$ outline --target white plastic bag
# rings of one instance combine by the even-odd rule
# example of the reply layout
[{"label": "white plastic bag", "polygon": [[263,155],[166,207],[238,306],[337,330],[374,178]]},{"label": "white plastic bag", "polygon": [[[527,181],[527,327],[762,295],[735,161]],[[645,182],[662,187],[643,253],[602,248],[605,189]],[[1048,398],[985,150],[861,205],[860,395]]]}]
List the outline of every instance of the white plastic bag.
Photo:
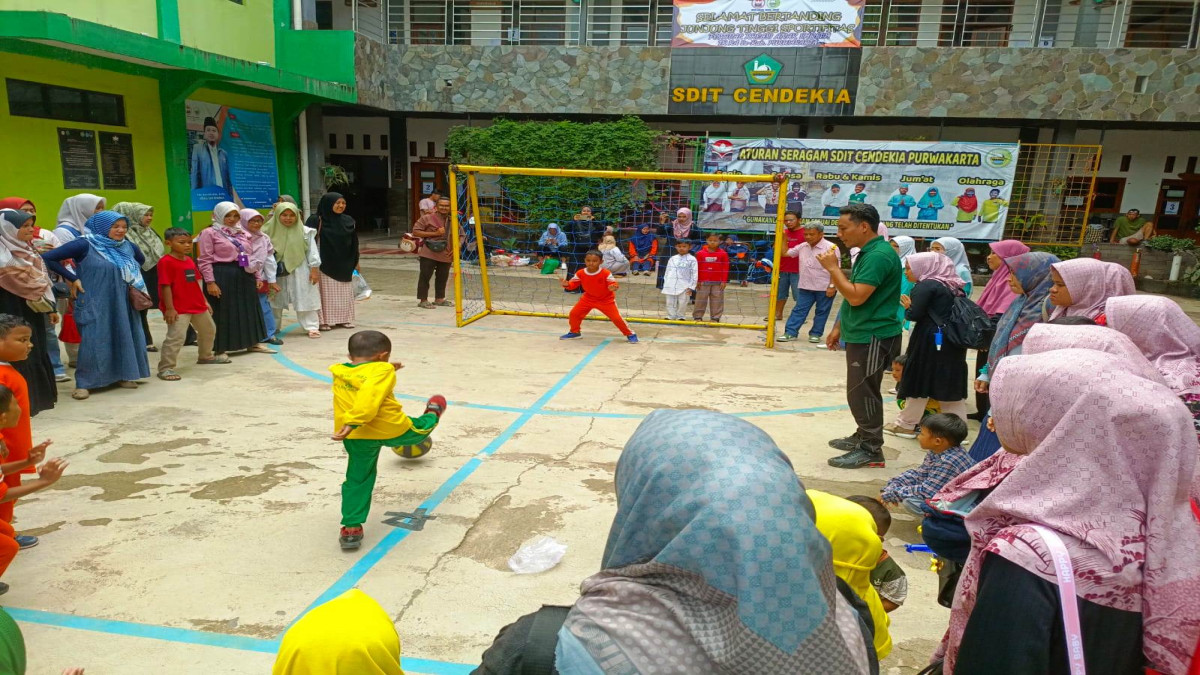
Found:
[{"label": "white plastic bag", "polygon": [[539,536],[527,542],[509,559],[508,564],[511,570],[518,574],[533,574],[546,571],[553,568],[561,561],[568,547],[547,536]]},{"label": "white plastic bag", "polygon": [[356,301],[361,301],[369,299],[372,294],[372,290],[362,275],[358,271],[354,271],[352,280],[354,296]]}]

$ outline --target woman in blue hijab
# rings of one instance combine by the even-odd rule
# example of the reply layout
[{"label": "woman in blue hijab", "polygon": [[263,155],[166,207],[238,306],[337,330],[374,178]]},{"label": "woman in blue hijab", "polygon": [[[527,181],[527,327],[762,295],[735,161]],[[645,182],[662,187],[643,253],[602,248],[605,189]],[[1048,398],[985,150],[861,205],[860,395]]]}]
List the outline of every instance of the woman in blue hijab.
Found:
[{"label": "woman in blue hijab", "polygon": [[936,221],[938,217],[938,211],[944,207],[944,203],[937,188],[931,187],[923,197],[917,203],[918,209],[917,220],[922,221]]},{"label": "woman in blue hijab", "polygon": [[[84,236],[46,252],[42,256],[50,269],[68,280],[75,301],[74,317],[82,338],[76,372],[76,388],[71,397],[80,400],[88,398],[91,390],[115,384],[123,388],[136,388],[139,380],[150,376],[140,315],[130,303],[131,288],[142,294],[147,293],[140,269],[144,259],[140,250],[126,239],[128,223],[125,217],[114,211],[100,211],[86,221]],[[62,266],[64,260],[74,260],[75,271]]]},{"label": "woman in blue hijab", "polygon": [[815,511],[790,463],[767,434],[748,422],[719,413],[697,410],[657,410],[648,416],[628,442],[616,468],[617,510],[599,572],[583,582],[580,595],[557,635],[556,669],[564,675],[597,675],[604,672],[774,673],[868,673],[874,656],[857,614],[838,591],[829,544],[814,525]]}]

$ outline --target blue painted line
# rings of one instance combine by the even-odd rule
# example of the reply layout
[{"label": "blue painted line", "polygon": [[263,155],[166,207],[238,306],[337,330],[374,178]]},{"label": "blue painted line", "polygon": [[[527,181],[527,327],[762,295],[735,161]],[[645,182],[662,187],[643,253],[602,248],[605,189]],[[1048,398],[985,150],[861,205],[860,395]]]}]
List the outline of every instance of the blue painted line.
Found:
[{"label": "blue painted line", "polygon": [[[125,621],[102,619],[13,607],[4,607],[6,611],[17,621],[50,626],[187,644],[215,647],[269,654],[277,654],[281,639],[264,639],[189,629],[159,626]],[[402,667],[411,672],[427,673],[431,675],[467,675],[474,669],[472,665],[408,657],[402,657]]]},{"label": "blue painted line", "polygon": [[[491,456],[533,418],[538,411],[577,376],[613,340],[605,339],[582,359],[555,384],[538,398],[535,403],[479,452],[455,472],[420,505],[427,514],[431,513],[484,462],[482,458]],[[352,566],[308,607],[304,613],[321,604],[339,596],[357,585],[365,575],[393,549],[412,532],[402,528],[395,528]]]},{"label": "blue painted line", "polygon": [[[474,403],[458,401],[450,401],[451,406],[524,415],[528,413],[538,416],[617,419],[643,419],[647,414],[559,410],[546,409],[536,402],[529,408]],[[742,418],[785,416],[789,415],[837,411],[848,409],[847,405],[801,408],[767,411],[733,412],[728,414]],[[320,373],[297,363],[281,351],[272,357],[282,366],[306,377],[328,384],[333,381],[328,374]],[[395,392],[396,399],[425,402],[428,397]],[[605,340],[593,351],[597,351],[614,340],[610,338]],[[594,356],[590,354],[584,359],[588,363]],[[293,329],[294,325],[280,332],[285,333]],[[434,324],[414,324],[418,325],[436,325]],[[557,392],[553,387],[550,391]]]},{"label": "blue painted line", "polygon": [[96,632],[182,643],[274,654],[278,651],[279,639],[264,639],[188,629],[160,626],[124,621],[102,619],[13,607],[3,608],[17,621]]}]

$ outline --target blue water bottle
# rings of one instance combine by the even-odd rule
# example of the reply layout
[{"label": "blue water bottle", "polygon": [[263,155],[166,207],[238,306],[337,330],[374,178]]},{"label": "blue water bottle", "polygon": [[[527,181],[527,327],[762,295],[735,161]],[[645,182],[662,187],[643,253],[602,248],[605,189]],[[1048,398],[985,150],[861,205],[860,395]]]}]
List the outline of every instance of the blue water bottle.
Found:
[{"label": "blue water bottle", "polygon": [[939,326],[936,331],[934,338],[936,350],[940,352],[943,344],[943,335],[941,327]]}]

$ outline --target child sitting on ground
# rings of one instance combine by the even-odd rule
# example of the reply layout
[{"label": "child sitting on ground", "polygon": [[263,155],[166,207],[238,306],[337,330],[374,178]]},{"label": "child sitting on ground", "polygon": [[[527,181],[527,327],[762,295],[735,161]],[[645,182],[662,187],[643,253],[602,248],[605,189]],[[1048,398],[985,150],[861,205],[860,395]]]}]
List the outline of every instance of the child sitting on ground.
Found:
[{"label": "child sitting on ground", "polygon": [[[27,483],[13,486],[8,481],[0,482],[0,506],[6,507],[11,515],[11,508],[17,499],[48,487],[57,481],[68,464],[67,460],[55,458],[45,463],[40,469],[38,478]],[[0,459],[6,460],[0,466],[0,470],[6,478],[11,475],[20,477],[18,473],[32,468],[45,457],[45,452],[51,441],[47,440],[35,447],[28,448],[23,458],[17,459],[11,456],[6,446],[0,446]],[[28,413],[19,405],[16,393],[7,386],[0,385],[0,427],[6,432],[18,428],[23,420],[28,425]],[[12,525],[7,521],[0,521],[0,576],[2,576],[21,548]],[[0,595],[6,593],[10,586],[0,581]]]},{"label": "child sitting on ground", "polygon": [[610,271],[601,267],[602,255],[598,250],[589,250],[584,257],[585,267],[576,271],[572,279],[562,281],[562,287],[568,291],[573,291],[582,288],[584,293],[569,314],[569,331],[560,337],[561,341],[582,338],[581,331],[582,321],[592,309],[597,309],[612,321],[632,345],[638,343],[637,336],[622,318],[616,304],[614,291],[619,288]]},{"label": "child sitting on ground", "polygon": [[194,260],[189,256],[193,246],[191,234],[181,228],[168,228],[164,234],[168,252],[158,263],[158,276],[160,307],[168,327],[167,335],[163,342],[157,369],[157,378],[167,381],[177,381],[182,378],[175,370],[180,349],[184,342],[189,326],[197,332],[198,364],[231,364],[228,356],[214,357],[213,350],[216,328],[201,282],[201,277]]},{"label": "child sitting on ground", "polygon": [[729,279],[729,258],[726,252],[720,248],[721,242],[720,234],[710,233],[706,239],[706,244],[696,255],[698,263],[698,281],[693,312],[693,320],[701,322],[707,308],[712,322],[720,322],[724,308],[724,292]]},{"label": "child sitting on ground", "polygon": [[921,464],[890,479],[881,491],[880,500],[890,506],[902,505],[908,511],[917,516],[924,516],[923,505],[948,482],[971,467],[975,462],[961,445],[968,433],[968,427],[963,419],[953,414],[939,413],[927,416],[922,422],[918,440],[921,447],[928,451]]},{"label": "child sitting on ground", "polygon": [[[903,605],[907,597],[908,587],[906,574],[884,548],[879,561],[872,570],[870,578],[872,584],[880,595],[885,611],[891,612]],[[889,511],[878,499],[864,495],[854,495],[846,498],[864,507],[872,516],[875,521],[877,532],[882,540],[890,528],[892,520]]]},{"label": "child sitting on ground", "polygon": [[377,474],[378,457],[382,446],[397,448],[419,446],[411,455],[424,454],[432,444],[431,436],[447,406],[446,398],[435,394],[428,401],[423,415],[412,420],[392,393],[396,383],[396,371],[404,366],[398,362],[389,363],[392,346],[388,337],[379,331],[365,330],[351,335],[348,345],[349,363],[332,365],[334,405],[334,440],[341,441],[348,456],[346,478],[341,487],[342,524],[339,541],[342,550],[352,550],[360,547],[364,532],[362,526],[368,515]]},{"label": "child sitting on ground", "polygon": [[[897,384],[900,382],[904,368],[907,362],[907,354],[900,354],[893,360],[891,373],[893,378]],[[941,412],[940,403],[934,399],[928,399],[926,403],[923,417]],[[897,398],[896,402],[900,410],[904,409],[906,400],[902,398]],[[894,386],[888,393],[894,394],[897,392]]]},{"label": "child sitting on ground", "polygon": [[677,253],[669,259],[664,272],[662,292],[666,297],[666,311],[668,320],[685,320],[684,313],[687,307],[689,297],[696,291],[698,275],[698,264],[694,256],[690,255],[691,241],[679,240],[675,246]]}]

